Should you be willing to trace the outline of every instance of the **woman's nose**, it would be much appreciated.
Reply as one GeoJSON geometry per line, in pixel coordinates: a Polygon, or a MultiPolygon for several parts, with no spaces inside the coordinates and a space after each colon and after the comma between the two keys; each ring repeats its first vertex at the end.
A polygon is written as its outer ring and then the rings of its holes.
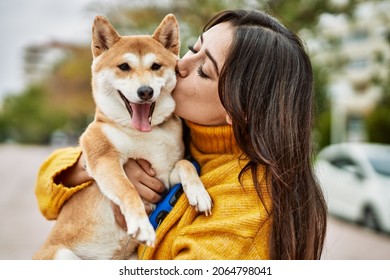
{"type": "Polygon", "coordinates": [[[188,74],[188,70],[187,70],[185,62],[184,63],[182,59],[178,61],[176,67],[176,72],[181,78],[182,76],[182,78],[187,76],[188,74]]]}

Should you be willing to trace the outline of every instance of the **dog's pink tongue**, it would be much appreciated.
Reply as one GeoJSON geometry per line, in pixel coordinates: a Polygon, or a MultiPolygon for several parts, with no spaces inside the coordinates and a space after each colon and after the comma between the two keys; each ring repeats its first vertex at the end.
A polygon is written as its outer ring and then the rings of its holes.
{"type": "Polygon", "coordinates": [[[133,112],[131,121],[131,125],[135,128],[140,131],[145,132],[151,131],[151,125],[149,120],[151,107],[151,104],[140,104],[132,103],[131,105],[133,112]]]}

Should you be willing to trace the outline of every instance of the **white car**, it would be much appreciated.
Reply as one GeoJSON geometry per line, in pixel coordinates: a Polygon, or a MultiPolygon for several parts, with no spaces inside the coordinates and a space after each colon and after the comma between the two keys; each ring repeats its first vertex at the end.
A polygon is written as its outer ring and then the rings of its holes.
{"type": "Polygon", "coordinates": [[[325,198],[327,202],[329,213],[356,222],[361,223],[376,230],[381,231],[390,232],[390,145],[365,143],[342,143],[328,146],[321,151],[317,156],[315,167],[317,177],[323,189],[325,198]]]}

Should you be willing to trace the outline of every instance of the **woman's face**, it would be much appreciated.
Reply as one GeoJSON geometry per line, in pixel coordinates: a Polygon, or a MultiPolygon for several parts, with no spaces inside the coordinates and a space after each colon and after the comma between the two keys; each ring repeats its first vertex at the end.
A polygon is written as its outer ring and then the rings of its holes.
{"type": "Polygon", "coordinates": [[[233,28],[229,23],[225,22],[214,26],[202,34],[194,46],[189,48],[189,50],[177,64],[177,84],[172,94],[176,102],[176,108],[175,113],[182,118],[198,124],[207,125],[219,125],[226,124],[226,111],[222,105],[218,93],[218,83],[220,72],[225,62],[227,53],[232,39],[233,28]]]}

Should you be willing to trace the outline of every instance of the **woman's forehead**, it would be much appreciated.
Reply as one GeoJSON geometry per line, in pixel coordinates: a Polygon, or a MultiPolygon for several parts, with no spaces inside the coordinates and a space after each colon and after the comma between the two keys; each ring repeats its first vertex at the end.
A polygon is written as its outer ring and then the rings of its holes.
{"type": "Polygon", "coordinates": [[[223,22],[212,27],[202,34],[199,39],[204,47],[218,60],[226,58],[227,49],[228,50],[232,40],[233,34],[233,28],[229,22],[223,22]]]}
{"type": "Polygon", "coordinates": [[[215,39],[224,41],[228,40],[230,41],[232,36],[233,26],[228,22],[223,22],[213,26],[202,34],[204,40],[211,40],[215,39]]]}

